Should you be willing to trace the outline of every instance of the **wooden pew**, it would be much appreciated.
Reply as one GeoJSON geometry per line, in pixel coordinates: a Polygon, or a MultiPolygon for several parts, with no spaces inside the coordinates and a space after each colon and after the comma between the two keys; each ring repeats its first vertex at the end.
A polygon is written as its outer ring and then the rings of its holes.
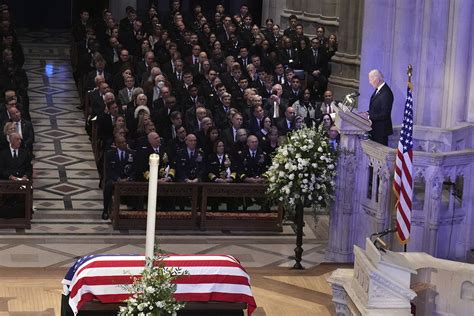
{"type": "MultiPolygon", "coordinates": [[[[198,183],[160,183],[157,190],[158,198],[156,228],[179,230],[179,229],[224,230],[255,231],[282,231],[283,208],[279,205],[273,207],[266,199],[266,186],[262,184],[234,184],[198,183]],[[232,198],[233,203],[228,204],[233,209],[213,210],[215,198],[220,199],[224,204],[232,198]],[[183,204],[185,200],[190,200],[190,210],[183,210],[183,204]],[[250,204],[254,205],[247,208],[250,204]]],[[[146,229],[146,198],[148,194],[148,182],[116,182],[114,186],[114,191],[112,219],[114,229],[146,229]],[[136,201],[129,201],[132,207],[125,207],[120,202],[125,197],[131,197],[136,201]],[[134,204],[139,207],[133,207],[134,204]]]]}
{"type": "Polygon", "coordinates": [[[281,205],[271,208],[270,204],[266,199],[266,184],[224,183],[201,183],[202,194],[201,207],[201,229],[220,230],[255,231],[282,231],[282,225],[283,209],[281,205]],[[238,210],[234,202],[233,209],[213,211],[209,209],[210,203],[210,198],[219,198],[223,200],[231,198],[238,203],[240,197],[244,210],[238,210]],[[246,205],[250,204],[252,200],[255,201],[254,210],[245,209],[246,205]]]}
{"type": "Polygon", "coordinates": [[[31,228],[32,204],[32,189],[31,182],[27,181],[20,181],[0,180],[0,228],[16,228],[29,229],[31,228]],[[9,218],[13,213],[17,213],[18,217],[9,218]]]}
{"type": "MultiPolygon", "coordinates": [[[[197,223],[198,196],[199,190],[198,185],[190,183],[160,183],[157,187],[157,200],[156,229],[183,230],[193,230],[198,228],[197,223]],[[185,205],[189,198],[189,205],[185,205]]],[[[112,219],[114,229],[146,229],[148,182],[115,182],[114,189],[112,219]],[[121,209],[120,201],[124,196],[131,200],[129,203],[136,206],[129,209],[121,209]]]]}

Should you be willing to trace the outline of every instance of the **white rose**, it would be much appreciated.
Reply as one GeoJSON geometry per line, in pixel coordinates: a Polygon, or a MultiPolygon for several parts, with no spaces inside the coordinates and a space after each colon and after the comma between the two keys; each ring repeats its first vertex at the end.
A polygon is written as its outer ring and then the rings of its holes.
{"type": "Polygon", "coordinates": [[[317,151],[322,153],[323,151],[322,147],[318,147],[317,151]]]}
{"type": "Polygon", "coordinates": [[[326,167],[330,170],[333,170],[334,169],[334,165],[332,164],[330,164],[326,167]]]}
{"type": "Polygon", "coordinates": [[[294,174],[290,174],[288,178],[291,180],[295,179],[294,178],[294,174]]]}
{"type": "Polygon", "coordinates": [[[320,201],[324,198],[322,196],[318,196],[318,201],[320,201]]]}

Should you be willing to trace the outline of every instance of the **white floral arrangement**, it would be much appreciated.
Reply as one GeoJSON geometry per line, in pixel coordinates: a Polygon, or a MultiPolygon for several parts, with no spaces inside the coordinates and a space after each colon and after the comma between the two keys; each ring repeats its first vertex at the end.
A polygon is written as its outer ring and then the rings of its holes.
{"type": "Polygon", "coordinates": [[[331,148],[325,131],[324,131],[320,125],[319,129],[306,127],[294,131],[289,134],[283,144],[278,148],[272,160],[272,164],[266,174],[268,185],[267,193],[269,197],[279,202],[284,204],[286,211],[286,216],[292,215],[297,204],[301,203],[306,206],[311,205],[315,209],[324,209],[332,202],[335,185],[334,178],[336,171],[336,164],[337,154],[331,148]]]}
{"type": "MultiPolygon", "coordinates": [[[[121,316],[155,316],[176,315],[176,312],[184,307],[184,303],[178,302],[174,299],[173,295],[176,290],[176,285],[171,282],[182,275],[188,275],[187,271],[174,267],[166,267],[163,262],[164,256],[161,254],[152,258],[146,258],[146,265],[140,277],[132,276],[133,280],[133,284],[124,286],[125,290],[131,293],[135,293],[131,297],[124,301],[127,305],[121,306],[118,315],[121,316]]],[[[159,250],[154,253],[161,253],[159,250]]]]}

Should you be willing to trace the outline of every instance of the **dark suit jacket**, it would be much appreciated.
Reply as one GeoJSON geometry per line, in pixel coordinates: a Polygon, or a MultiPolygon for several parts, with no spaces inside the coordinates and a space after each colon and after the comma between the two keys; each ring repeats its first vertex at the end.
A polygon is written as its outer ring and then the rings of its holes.
{"type": "Polygon", "coordinates": [[[293,121],[291,124],[291,128],[288,128],[288,125],[285,117],[281,117],[277,120],[276,125],[276,126],[281,135],[285,135],[289,132],[293,130],[294,126],[293,125],[293,121]]]}
{"type": "Polygon", "coordinates": [[[16,159],[13,158],[9,147],[0,152],[0,179],[8,180],[10,175],[20,178],[24,176],[31,180],[32,176],[32,170],[31,157],[29,151],[24,148],[18,148],[18,158],[16,159]]]}
{"type": "Polygon", "coordinates": [[[22,147],[26,148],[31,152],[32,152],[33,146],[34,140],[35,142],[34,131],[33,126],[31,122],[23,119],[21,121],[22,141],[22,147]]]}
{"type": "Polygon", "coordinates": [[[372,122],[372,128],[371,135],[375,141],[381,137],[385,137],[389,135],[393,134],[393,130],[391,116],[392,107],[394,98],[393,99],[393,94],[389,86],[385,83],[378,93],[373,93],[370,100],[369,109],[369,117],[372,122]]]}
{"type": "Polygon", "coordinates": [[[230,127],[223,129],[220,136],[224,143],[227,151],[231,151],[235,142],[234,139],[233,128],[231,125],[230,127]]]}

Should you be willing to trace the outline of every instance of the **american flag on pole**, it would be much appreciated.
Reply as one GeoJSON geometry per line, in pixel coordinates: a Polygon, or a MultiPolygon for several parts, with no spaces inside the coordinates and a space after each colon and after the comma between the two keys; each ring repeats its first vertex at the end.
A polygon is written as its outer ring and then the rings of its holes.
{"type": "MultiPolygon", "coordinates": [[[[238,260],[228,255],[171,255],[164,258],[163,263],[168,267],[179,267],[187,271],[189,275],[181,276],[173,282],[178,286],[174,295],[176,301],[191,302],[225,302],[246,303],[249,316],[257,307],[251,291],[250,278],[238,260]]],[[[76,315],[83,304],[94,299],[104,303],[120,303],[132,295],[122,285],[132,283],[132,276],[139,276],[145,267],[145,257],[137,255],[93,255],[80,258],[69,270],[62,282],[64,295],[69,295],[69,305],[76,315]]]]}
{"type": "Polygon", "coordinates": [[[410,236],[412,206],[413,184],[413,109],[413,102],[411,84],[407,90],[407,97],[405,105],[403,122],[399,140],[395,166],[394,180],[393,187],[397,198],[396,209],[397,234],[402,244],[406,244],[410,236]]]}

